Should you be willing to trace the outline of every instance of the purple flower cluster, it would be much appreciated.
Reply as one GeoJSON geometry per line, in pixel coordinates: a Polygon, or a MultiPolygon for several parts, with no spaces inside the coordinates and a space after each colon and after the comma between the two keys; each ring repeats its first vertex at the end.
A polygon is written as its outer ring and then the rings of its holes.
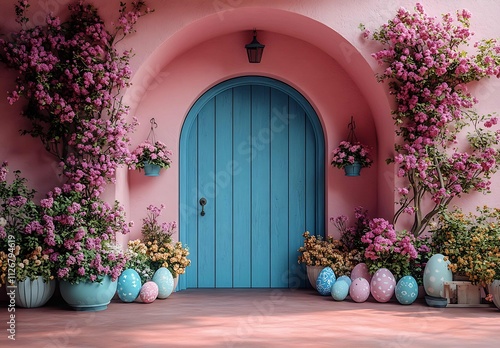
{"type": "Polygon", "coordinates": [[[375,218],[369,221],[369,230],[361,237],[361,241],[365,244],[364,255],[367,264],[370,270],[374,272],[378,269],[384,267],[389,269],[397,278],[411,274],[411,263],[419,257],[419,253],[416,247],[415,238],[412,234],[407,231],[396,232],[393,225],[383,218],[375,218]]]}
{"type": "Polygon", "coordinates": [[[43,222],[36,224],[37,228],[42,228],[45,235],[46,243],[54,247],[50,250],[50,259],[55,262],[57,267],[56,272],[60,279],[72,282],[86,281],[90,279],[99,280],[107,274],[116,280],[125,264],[126,259],[122,250],[114,247],[116,233],[128,233],[130,225],[125,222],[123,209],[117,202],[112,206],[97,197],[86,197],[83,192],[75,189],[74,185],[67,184],[60,188],[54,188],[42,202],[41,207],[43,215],[43,222]]]}

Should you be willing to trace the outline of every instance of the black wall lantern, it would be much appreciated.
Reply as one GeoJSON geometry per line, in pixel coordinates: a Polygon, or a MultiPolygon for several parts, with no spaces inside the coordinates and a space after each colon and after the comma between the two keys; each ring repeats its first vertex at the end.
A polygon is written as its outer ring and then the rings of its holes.
{"type": "Polygon", "coordinates": [[[260,63],[265,45],[262,44],[258,42],[256,38],[257,34],[255,29],[254,28],[253,35],[253,40],[249,44],[245,45],[247,52],[249,63],[260,63]]]}

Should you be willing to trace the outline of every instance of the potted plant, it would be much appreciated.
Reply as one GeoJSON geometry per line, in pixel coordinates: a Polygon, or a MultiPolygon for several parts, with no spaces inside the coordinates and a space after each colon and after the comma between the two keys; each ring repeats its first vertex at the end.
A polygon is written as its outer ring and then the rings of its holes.
{"type": "MultiPolygon", "coordinates": [[[[165,206],[162,204],[158,207],[150,204],[147,208],[147,215],[142,221],[141,234],[142,232],[142,240],[133,240],[128,242],[128,253],[136,254],[136,258],[145,261],[136,269],[143,280],[152,278],[157,270],[162,267],[167,268],[171,273],[176,283],[180,274],[184,274],[186,269],[190,264],[190,260],[188,259],[189,249],[183,245],[180,241],[174,243],[172,240],[172,235],[177,226],[176,221],[160,223],[159,218],[165,206]]],[[[133,263],[129,265],[133,268],[133,263]]]]}
{"type": "Polygon", "coordinates": [[[465,215],[460,208],[456,208],[452,211],[444,211],[440,213],[438,226],[433,231],[433,244],[435,252],[443,254],[450,262],[449,269],[456,275],[464,275],[474,285],[487,286],[500,277],[500,224],[500,209],[485,206],[477,208],[477,214],[469,213],[465,215]]]}
{"type": "Polygon", "coordinates": [[[50,191],[46,198],[41,200],[41,219],[38,224],[42,227],[46,243],[51,246],[50,260],[56,265],[56,276],[60,281],[61,294],[66,302],[71,306],[80,310],[104,310],[116,291],[116,280],[125,266],[126,260],[122,250],[116,246],[115,237],[118,233],[128,233],[130,225],[125,222],[123,209],[116,201],[113,206],[105,202],[98,197],[87,198],[84,194],[85,186],[80,184],[66,184],[61,188],[57,187],[50,191]]]}
{"type": "Polygon", "coordinates": [[[132,153],[133,156],[135,156],[135,167],[139,169],[145,169],[145,176],[158,176],[161,169],[164,168],[169,168],[172,162],[171,158],[172,152],[168,150],[166,146],[163,142],[159,141],[151,142],[148,139],[139,145],[132,153]]]}
{"type": "Polygon", "coordinates": [[[342,141],[337,148],[333,149],[332,156],[331,165],[340,169],[344,169],[346,176],[358,176],[362,167],[370,167],[373,161],[369,157],[369,148],[361,143],[357,142],[342,141]]]}
{"type": "Polygon", "coordinates": [[[8,162],[3,162],[0,168],[0,287],[4,284],[9,288],[15,289],[16,303],[21,306],[27,308],[43,306],[50,298],[55,291],[54,270],[53,262],[49,258],[51,247],[46,243],[45,236],[41,227],[37,222],[39,218],[39,208],[33,201],[35,191],[27,187],[25,178],[21,177],[20,171],[14,171],[14,178],[10,184],[7,179],[8,173],[8,162]]]}
{"type": "Polygon", "coordinates": [[[320,236],[311,235],[307,230],[303,235],[304,239],[304,244],[299,249],[298,264],[303,263],[306,265],[308,278],[310,283],[315,290],[316,288],[316,279],[323,268],[327,267],[331,267],[337,277],[344,275],[349,276],[351,271],[355,265],[361,261],[360,254],[357,249],[347,250],[342,241],[334,239],[330,237],[324,239],[320,236]]]}

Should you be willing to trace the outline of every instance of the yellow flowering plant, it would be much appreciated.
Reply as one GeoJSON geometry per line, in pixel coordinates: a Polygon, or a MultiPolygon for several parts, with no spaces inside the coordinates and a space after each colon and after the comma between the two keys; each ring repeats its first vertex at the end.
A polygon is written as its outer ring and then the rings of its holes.
{"type": "Polygon", "coordinates": [[[440,213],[438,226],[433,232],[433,246],[435,252],[443,254],[450,262],[449,269],[456,274],[466,275],[473,284],[485,286],[500,278],[500,208],[477,207],[478,214],[469,213],[465,214],[458,208],[450,212],[444,211],[440,213]]]}
{"type": "Polygon", "coordinates": [[[139,273],[143,282],[152,278],[155,271],[161,267],[168,268],[175,279],[180,274],[185,274],[185,268],[190,265],[190,260],[188,259],[189,249],[180,242],[173,242],[171,237],[176,226],[176,222],[160,223],[159,218],[164,207],[163,203],[159,208],[152,205],[147,207],[147,216],[143,219],[141,231],[143,236],[143,240],[133,240],[128,242],[128,249],[126,253],[129,259],[127,263],[127,268],[133,268],[139,273]]]}
{"type": "Polygon", "coordinates": [[[3,162],[0,166],[0,285],[5,284],[13,285],[17,282],[24,281],[29,278],[34,279],[41,275],[45,281],[54,279],[54,263],[48,257],[53,251],[47,241],[47,237],[39,227],[40,209],[33,201],[35,191],[27,187],[27,181],[18,170],[14,171],[12,180],[8,180],[8,162],[3,162]]]}
{"type": "Polygon", "coordinates": [[[361,262],[361,254],[355,249],[348,251],[343,242],[329,237],[325,239],[320,236],[311,235],[307,230],[303,235],[304,239],[304,245],[299,248],[298,263],[303,263],[309,266],[330,266],[334,271],[336,276],[349,275],[351,271],[357,263],[361,262]]]}

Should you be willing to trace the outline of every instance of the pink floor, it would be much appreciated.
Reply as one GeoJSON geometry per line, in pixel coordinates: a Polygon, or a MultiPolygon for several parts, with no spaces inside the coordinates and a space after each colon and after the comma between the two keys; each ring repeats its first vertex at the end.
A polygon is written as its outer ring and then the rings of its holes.
{"type": "MultiPolygon", "coordinates": [[[[330,297],[322,297],[312,290],[250,289],[203,289],[177,292],[165,300],[156,300],[153,304],[127,303],[113,300],[107,310],[99,312],[76,312],[52,300],[47,306],[31,309],[16,308],[16,342],[8,341],[5,328],[1,330],[0,347],[216,347],[432,347],[500,347],[500,312],[496,307],[480,308],[430,308],[421,300],[407,307],[394,302],[378,303],[371,300],[364,303],[355,303],[349,300],[337,302],[330,297]]],[[[1,318],[5,327],[6,308],[1,318]]]]}

